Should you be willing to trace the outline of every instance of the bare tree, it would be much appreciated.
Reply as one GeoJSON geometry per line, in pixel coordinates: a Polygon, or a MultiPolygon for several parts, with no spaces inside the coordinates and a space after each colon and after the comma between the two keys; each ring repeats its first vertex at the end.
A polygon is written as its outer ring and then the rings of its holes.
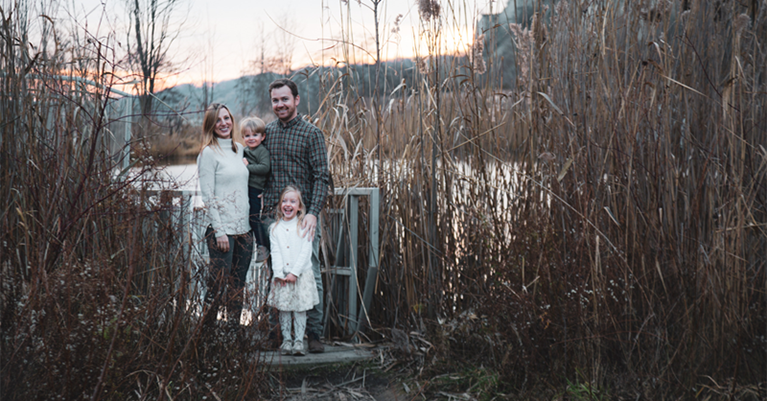
{"type": "Polygon", "coordinates": [[[260,113],[268,113],[271,109],[268,88],[270,82],[279,77],[289,77],[293,72],[292,68],[293,58],[298,41],[297,32],[297,21],[287,13],[280,16],[279,21],[271,21],[277,26],[275,30],[264,35],[264,25],[260,25],[261,33],[257,36],[253,51],[254,57],[249,61],[247,66],[242,72],[243,76],[238,83],[238,90],[242,100],[241,109],[241,114],[260,113]]]}
{"type": "Polygon", "coordinates": [[[215,95],[214,90],[215,64],[215,54],[216,32],[215,26],[211,25],[209,9],[206,6],[207,25],[207,29],[205,33],[205,45],[201,47],[203,53],[198,55],[199,63],[202,67],[201,86],[201,93],[198,99],[200,108],[205,109],[213,100],[215,95]]]}
{"type": "Polygon", "coordinates": [[[155,91],[155,86],[159,74],[171,72],[174,66],[169,53],[173,43],[177,38],[186,15],[182,16],[176,21],[176,13],[183,0],[125,0],[130,19],[130,26],[128,36],[129,59],[138,73],[140,80],[140,100],[141,114],[145,119],[152,111],[153,100],[152,95],[155,91]]]}
{"type": "Polygon", "coordinates": [[[293,56],[297,45],[297,22],[294,17],[285,12],[277,23],[277,28],[272,34],[272,40],[274,56],[264,59],[262,54],[261,67],[263,73],[265,68],[269,70],[288,77],[292,71],[293,56]]]}

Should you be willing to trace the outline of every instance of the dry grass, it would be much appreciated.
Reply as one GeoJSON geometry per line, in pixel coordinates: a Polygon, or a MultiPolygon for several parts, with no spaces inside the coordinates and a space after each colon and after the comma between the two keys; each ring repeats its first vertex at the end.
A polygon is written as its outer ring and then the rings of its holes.
{"type": "MultiPolygon", "coordinates": [[[[336,186],[381,186],[383,212],[381,266],[373,312],[377,327],[404,327],[428,331],[441,358],[494,366],[513,395],[544,386],[562,391],[583,380],[616,396],[643,397],[738,394],[767,380],[767,277],[763,255],[767,252],[767,125],[765,107],[767,7],[758,1],[756,10],[735,2],[611,2],[578,4],[562,1],[551,7],[538,2],[531,25],[508,28],[519,34],[518,79],[512,90],[501,90],[494,54],[488,54],[488,71],[480,75],[471,59],[425,57],[429,62],[407,86],[373,101],[368,94],[350,94],[342,78],[327,72],[328,102],[316,115],[328,136],[336,186]],[[443,322],[474,312],[473,331],[455,332],[443,322]],[[713,391],[708,380],[730,383],[723,394],[713,391]]],[[[424,33],[438,42],[440,29],[450,29],[450,16],[424,18],[424,33]]]]}
{"type": "MultiPolygon", "coordinates": [[[[196,309],[186,305],[200,305],[200,295],[192,284],[202,272],[170,199],[151,199],[145,190],[156,183],[150,174],[117,175],[123,162],[110,152],[113,132],[120,125],[109,92],[119,66],[110,51],[110,43],[91,40],[81,44],[76,37],[57,36],[55,50],[50,28],[35,46],[27,46],[27,28],[38,22],[49,24],[47,19],[28,21],[19,9],[2,10],[2,35],[0,109],[2,115],[0,147],[1,244],[0,263],[0,390],[3,400],[56,399],[164,399],[243,398],[258,392],[262,375],[246,338],[201,335],[196,309]],[[98,80],[94,85],[73,81],[71,77],[98,80]]],[[[153,167],[151,159],[140,157],[135,161],[148,173],[153,167]]],[[[132,144],[140,156],[147,145],[137,142],[132,144]]]]}
{"type": "MultiPolygon", "coordinates": [[[[376,86],[372,92],[356,93],[355,76],[333,69],[318,69],[324,91],[313,117],[326,133],[335,186],[380,186],[382,193],[381,259],[368,336],[391,338],[395,327],[405,334],[400,360],[417,382],[417,395],[466,394],[471,397],[540,398],[565,397],[758,399],[767,397],[767,277],[764,256],[767,252],[767,123],[765,79],[767,71],[767,5],[763,2],[642,1],[536,3],[533,23],[507,28],[518,35],[517,80],[510,88],[502,86],[499,58],[487,43],[484,66],[469,57],[437,57],[441,30],[455,28],[457,3],[425,1],[423,32],[430,46],[405,87],[376,86]]],[[[195,349],[194,320],[171,300],[185,296],[172,267],[190,263],[169,242],[149,240],[140,228],[154,223],[159,210],[124,201],[132,187],[104,178],[111,162],[91,152],[102,127],[98,96],[85,107],[65,101],[66,113],[49,113],[30,97],[2,98],[3,278],[3,387],[37,375],[47,384],[18,390],[8,398],[36,397],[64,387],[69,399],[104,391],[118,399],[129,389],[156,399],[176,382],[189,398],[230,387],[195,349]],[[43,115],[56,117],[76,141],[51,137],[43,115]],[[88,291],[75,303],[76,283],[88,291]],[[29,138],[26,147],[10,139],[29,138]],[[126,316],[109,323],[104,316],[126,316]]],[[[3,93],[32,93],[19,76],[30,62],[10,46],[3,54],[3,93]]],[[[260,377],[243,366],[224,342],[203,352],[228,353],[231,365],[214,367],[240,372],[236,397],[260,377]]],[[[359,266],[367,266],[367,252],[360,252],[359,266]]],[[[31,89],[51,92],[51,85],[31,89]]],[[[172,237],[174,228],[159,232],[172,237]]]]}

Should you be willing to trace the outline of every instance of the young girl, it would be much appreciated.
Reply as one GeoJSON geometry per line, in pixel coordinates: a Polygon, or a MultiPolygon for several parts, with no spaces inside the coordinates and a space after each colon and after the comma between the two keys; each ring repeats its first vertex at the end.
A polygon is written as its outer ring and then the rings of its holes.
{"type": "Polygon", "coordinates": [[[303,339],[306,327],[306,312],[320,302],[311,263],[312,243],[305,234],[299,231],[306,209],[299,190],[292,186],[287,186],[281,194],[276,213],[276,221],[270,228],[271,255],[274,280],[267,303],[280,311],[279,317],[283,338],[282,353],[286,355],[305,355],[303,339]],[[295,336],[291,338],[291,326],[293,326],[295,336]]]}

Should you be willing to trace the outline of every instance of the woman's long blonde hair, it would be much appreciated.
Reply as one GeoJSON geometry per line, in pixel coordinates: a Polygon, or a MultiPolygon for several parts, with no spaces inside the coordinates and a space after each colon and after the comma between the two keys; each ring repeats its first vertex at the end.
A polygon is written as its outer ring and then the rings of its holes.
{"type": "Polygon", "coordinates": [[[297,221],[299,228],[301,225],[304,217],[306,213],[306,207],[303,201],[302,195],[300,190],[296,187],[292,185],[287,185],[280,195],[279,200],[275,214],[275,223],[271,226],[273,230],[279,222],[283,220],[284,216],[281,209],[281,206],[283,199],[287,193],[291,192],[295,192],[298,196],[299,204],[299,210],[297,214],[298,221],[297,221]]]}
{"type": "Polygon", "coordinates": [[[220,148],[217,137],[214,131],[220,109],[226,109],[230,116],[232,123],[232,130],[231,135],[232,143],[231,147],[233,152],[237,154],[235,135],[237,131],[234,117],[226,105],[219,103],[213,103],[206,109],[203,121],[202,140],[200,151],[206,148],[205,147],[210,146],[213,148],[220,148]]]}

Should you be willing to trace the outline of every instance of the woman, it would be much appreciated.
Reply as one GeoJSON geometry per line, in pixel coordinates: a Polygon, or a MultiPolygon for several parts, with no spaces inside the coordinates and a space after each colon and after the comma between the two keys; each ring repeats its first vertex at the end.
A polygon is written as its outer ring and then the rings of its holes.
{"type": "Polygon", "coordinates": [[[253,240],[250,234],[248,184],[249,171],[243,163],[243,145],[234,141],[235,121],[226,105],[215,103],[206,108],[203,124],[203,138],[201,150],[197,160],[200,187],[203,201],[206,207],[206,217],[208,225],[206,232],[206,241],[209,251],[210,259],[203,323],[210,328],[216,321],[219,310],[223,303],[226,308],[227,320],[231,328],[236,329],[239,325],[243,299],[243,290],[253,250],[253,240]]]}

